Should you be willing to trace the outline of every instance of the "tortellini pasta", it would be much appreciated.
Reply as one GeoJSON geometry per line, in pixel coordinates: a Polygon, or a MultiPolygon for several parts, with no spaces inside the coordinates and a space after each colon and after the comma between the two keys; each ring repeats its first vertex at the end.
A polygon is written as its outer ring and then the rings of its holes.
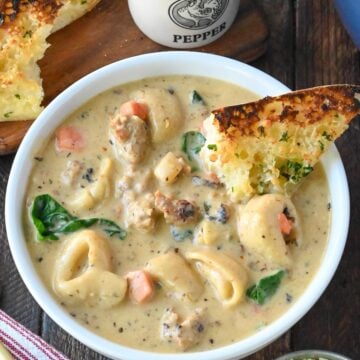
{"type": "Polygon", "coordinates": [[[245,246],[248,251],[257,253],[272,264],[287,267],[291,265],[290,249],[286,242],[294,242],[300,246],[302,236],[300,222],[295,207],[289,198],[280,194],[266,194],[266,195],[255,197],[248,202],[243,209],[239,211],[238,228],[238,232],[241,243],[245,246]],[[291,219],[292,226],[291,233],[286,236],[282,233],[279,221],[279,215],[286,211],[291,219]]]}
{"type": "Polygon", "coordinates": [[[149,111],[149,118],[152,137],[152,141],[155,143],[159,143],[170,138],[175,135],[180,127],[183,123],[183,118],[181,106],[178,98],[175,94],[171,94],[168,90],[156,88],[146,88],[132,94],[132,97],[136,100],[147,104],[149,111]]]}
{"type": "Polygon", "coordinates": [[[112,272],[111,253],[107,240],[102,237],[93,230],[83,230],[67,240],[55,267],[53,286],[56,293],[65,300],[71,303],[87,303],[93,306],[98,306],[106,308],[116,305],[124,298],[127,288],[127,281],[121,277],[112,272]]]}
{"type": "Polygon", "coordinates": [[[203,219],[200,223],[197,228],[195,236],[195,242],[198,244],[211,245],[215,244],[218,240],[226,237],[227,233],[227,228],[222,224],[215,221],[211,221],[207,219],[203,219]]]}
{"type": "Polygon", "coordinates": [[[168,252],[168,253],[155,257],[149,260],[145,268],[145,270],[161,283],[161,284],[169,294],[173,294],[179,300],[188,299],[192,301],[196,301],[203,291],[203,288],[200,281],[197,276],[182,256],[174,252],[168,252]]]}
{"type": "Polygon", "coordinates": [[[9,352],[5,346],[0,342],[0,359],[3,360],[12,360],[14,359],[9,352]]]}
{"type": "Polygon", "coordinates": [[[217,296],[222,304],[227,307],[233,306],[239,303],[243,298],[243,297],[247,283],[247,271],[242,265],[229,256],[214,250],[208,249],[201,249],[199,250],[190,251],[185,254],[186,259],[193,262],[199,273],[206,279],[216,292],[217,296]]]}
{"type": "Polygon", "coordinates": [[[102,159],[98,173],[97,179],[87,187],[79,190],[77,194],[75,194],[74,198],[69,204],[72,209],[77,212],[85,210],[89,210],[96,206],[100,202],[105,198],[110,196],[111,188],[111,182],[110,182],[113,164],[112,160],[109,158],[102,159]]]}

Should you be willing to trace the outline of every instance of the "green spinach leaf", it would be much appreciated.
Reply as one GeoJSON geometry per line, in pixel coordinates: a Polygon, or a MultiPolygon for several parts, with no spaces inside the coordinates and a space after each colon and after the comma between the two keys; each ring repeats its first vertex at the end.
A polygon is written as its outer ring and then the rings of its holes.
{"type": "Polygon", "coordinates": [[[221,203],[219,208],[214,212],[211,215],[211,204],[204,202],[203,207],[204,205],[205,219],[206,217],[209,221],[213,221],[218,222],[222,224],[226,224],[229,219],[230,216],[229,211],[227,206],[221,203]]]}
{"type": "Polygon", "coordinates": [[[197,154],[199,153],[201,149],[204,145],[206,141],[206,139],[200,132],[194,131],[189,131],[182,135],[181,142],[181,150],[185,153],[186,153],[189,160],[192,161],[196,161],[197,154]]]}
{"type": "Polygon", "coordinates": [[[285,271],[281,270],[276,273],[267,277],[262,278],[258,283],[248,288],[246,292],[247,297],[248,297],[256,303],[260,305],[264,304],[264,302],[276,292],[280,284],[282,279],[285,274],[285,271]]]}
{"type": "Polygon", "coordinates": [[[187,239],[192,239],[193,237],[193,230],[189,229],[183,229],[178,227],[172,226],[171,225],[170,230],[171,234],[175,241],[179,242],[183,241],[187,239]]]}
{"type": "Polygon", "coordinates": [[[201,104],[206,105],[206,104],[201,95],[195,90],[193,90],[190,94],[190,100],[192,104],[201,104]]]}
{"type": "Polygon", "coordinates": [[[72,215],[52,197],[47,194],[36,196],[33,202],[31,210],[31,218],[35,227],[37,232],[37,236],[40,241],[51,240],[57,240],[60,234],[65,234],[74,232],[91,226],[97,224],[102,227],[105,232],[111,236],[116,235],[123,240],[127,235],[126,231],[120,228],[117,224],[110,220],[97,218],[84,219],[80,219],[72,215]]]}

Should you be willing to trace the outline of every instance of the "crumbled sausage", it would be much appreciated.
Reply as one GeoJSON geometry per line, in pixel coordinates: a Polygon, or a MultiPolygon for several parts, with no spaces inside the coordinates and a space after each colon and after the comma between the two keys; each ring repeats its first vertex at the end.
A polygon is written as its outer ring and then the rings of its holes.
{"type": "Polygon", "coordinates": [[[123,158],[131,164],[137,164],[142,161],[146,153],[146,148],[149,144],[150,138],[149,130],[147,122],[136,116],[126,116],[117,114],[112,118],[110,120],[110,127],[114,136],[116,150],[119,156],[123,158]]]}
{"type": "Polygon", "coordinates": [[[198,341],[205,328],[203,316],[203,312],[201,309],[197,309],[189,316],[185,320],[181,322],[177,313],[173,309],[170,308],[166,309],[161,321],[161,338],[166,341],[171,342],[175,342],[183,350],[185,350],[199,342],[198,341]]]}
{"type": "Polygon", "coordinates": [[[182,225],[195,222],[198,216],[198,209],[196,205],[187,200],[181,200],[173,199],[164,195],[160,191],[156,191],[155,196],[155,207],[164,214],[164,217],[167,223],[170,223],[176,225],[182,225]]]}
{"type": "Polygon", "coordinates": [[[149,193],[144,196],[136,199],[132,191],[129,191],[124,194],[123,200],[127,212],[127,216],[126,218],[128,226],[132,227],[144,232],[152,232],[155,228],[155,216],[154,199],[153,195],[149,193]]]}

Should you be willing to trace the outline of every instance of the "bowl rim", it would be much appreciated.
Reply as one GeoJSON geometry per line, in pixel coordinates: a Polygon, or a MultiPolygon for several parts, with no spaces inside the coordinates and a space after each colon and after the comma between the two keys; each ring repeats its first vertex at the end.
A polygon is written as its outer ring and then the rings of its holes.
{"type": "MultiPolygon", "coordinates": [[[[331,351],[323,350],[297,350],[299,351],[292,352],[276,358],[276,360],[290,360],[294,358],[294,357],[303,356],[313,356],[311,357],[318,356],[326,356],[331,358],[327,359],[328,360],[351,360],[351,359],[345,356],[331,351]]],[[[299,359],[295,359],[293,360],[297,360],[299,359]]]]}
{"type": "Polygon", "coordinates": [[[220,360],[244,357],[264,347],[279,337],[304,316],[320,297],[331,280],[339,263],[346,242],[350,216],[349,191],[345,171],[339,154],[334,144],[324,156],[322,160],[327,177],[331,176],[331,180],[336,183],[336,188],[331,188],[332,182],[328,181],[332,204],[336,198],[336,206],[332,207],[332,218],[338,220],[331,222],[328,242],[321,266],[300,298],[279,318],[258,332],[244,339],[232,344],[201,352],[177,353],[157,353],[139,350],[115,343],[97,335],[84,327],[70,316],[52,296],[43,284],[31,260],[26,246],[23,227],[23,207],[27,185],[21,179],[28,179],[33,163],[27,159],[41,148],[44,142],[62,121],[80,106],[98,94],[115,86],[109,83],[120,85],[133,80],[156,76],[176,74],[181,75],[195,75],[211,77],[242,85],[248,84],[248,89],[262,96],[269,95],[276,95],[289,91],[287,87],[269,75],[251,66],[235,60],[212,54],[183,51],[169,51],[142,55],[121,60],[101,68],[85,76],[66,89],[49,104],[30,128],[19,148],[14,160],[7,187],[5,202],[5,221],[10,249],[17,268],[26,286],[41,308],[63,329],[82,343],[96,351],[114,359],[131,360],[135,358],[139,360],[152,359],[191,360],[195,353],[198,360],[220,360]],[[119,81],[114,74],[121,75],[119,81]]]}

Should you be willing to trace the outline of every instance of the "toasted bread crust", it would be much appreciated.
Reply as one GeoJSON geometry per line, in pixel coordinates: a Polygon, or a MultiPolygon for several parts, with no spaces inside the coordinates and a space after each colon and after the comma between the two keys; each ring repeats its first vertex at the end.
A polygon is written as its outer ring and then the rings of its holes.
{"type": "Polygon", "coordinates": [[[5,29],[16,28],[17,23],[19,18],[22,14],[35,16],[39,22],[44,23],[52,23],[58,13],[58,10],[63,6],[63,2],[58,0],[12,0],[14,1],[6,0],[0,0],[0,25],[5,29]]]}
{"type": "Polygon", "coordinates": [[[343,114],[346,125],[360,112],[360,102],[356,95],[360,93],[360,86],[352,85],[331,85],[329,86],[315,87],[311,89],[295,91],[287,94],[274,97],[268,96],[258,101],[251,103],[226,107],[211,111],[215,116],[215,122],[219,131],[230,136],[234,136],[233,132],[234,128],[242,135],[253,136],[258,136],[262,129],[260,129],[258,124],[265,120],[267,127],[276,122],[287,123],[291,123],[300,127],[304,127],[321,121],[328,116],[337,113],[343,114]]]}
{"type": "Polygon", "coordinates": [[[92,9],[100,0],[0,0],[0,117],[0,121],[32,120],[38,116],[42,109],[43,90],[41,85],[40,70],[36,63],[44,56],[45,51],[49,45],[46,40],[49,35],[70,23],[92,9]]]}
{"type": "Polygon", "coordinates": [[[213,111],[210,117],[204,121],[203,127],[205,132],[206,142],[200,153],[208,169],[216,174],[231,196],[236,201],[243,201],[256,194],[261,194],[271,192],[284,192],[291,193],[299,182],[312,171],[319,158],[329,147],[348,127],[350,121],[360,113],[360,86],[346,85],[336,85],[298,91],[275,97],[267,97],[251,103],[227,107],[213,111]],[[208,146],[216,143],[216,147],[208,146]]]}

